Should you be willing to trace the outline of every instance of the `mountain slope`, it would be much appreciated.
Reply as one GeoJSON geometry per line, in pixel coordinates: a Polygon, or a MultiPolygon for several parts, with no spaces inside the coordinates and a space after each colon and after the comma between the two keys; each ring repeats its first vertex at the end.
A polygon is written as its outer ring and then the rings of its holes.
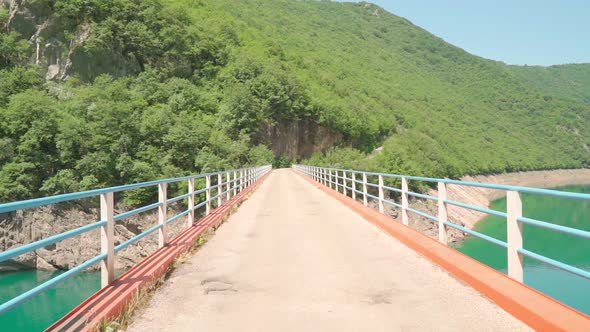
{"type": "MultiPolygon", "coordinates": [[[[311,158],[316,163],[353,166],[395,172],[455,177],[461,175],[537,169],[585,167],[590,161],[590,106],[573,100],[547,97],[546,91],[517,76],[506,65],[471,55],[403,19],[369,3],[343,3],[327,1],[261,0],[165,0],[41,1],[12,1],[0,11],[0,64],[0,199],[8,200],[137,181],[178,174],[267,162],[275,157],[284,166],[291,159],[311,158]],[[372,156],[366,155],[381,145],[382,152],[372,156]]],[[[152,199],[156,192],[144,191],[125,198],[130,205],[152,199]]]]}
{"type": "Polygon", "coordinates": [[[546,67],[538,66],[508,66],[509,71],[519,77],[532,86],[537,88],[549,97],[560,98],[574,100],[583,103],[590,104],[590,64],[574,64],[558,65],[546,67]]]}
{"type": "MultiPolygon", "coordinates": [[[[589,127],[588,107],[574,102],[545,100],[539,90],[507,72],[504,64],[471,55],[403,19],[367,3],[342,3],[307,1],[245,1],[238,4],[233,1],[222,0],[207,4],[210,16],[220,12],[230,17],[240,39],[240,46],[233,51],[236,57],[254,57],[260,61],[276,61],[295,73],[308,90],[311,100],[320,105],[319,121],[346,134],[357,148],[371,148],[381,144],[384,137],[388,137],[379,167],[397,171],[445,175],[563,167],[581,167],[588,162],[588,136],[585,132],[589,127]]],[[[197,18],[206,16],[207,10],[197,9],[194,14],[197,18]]]]}

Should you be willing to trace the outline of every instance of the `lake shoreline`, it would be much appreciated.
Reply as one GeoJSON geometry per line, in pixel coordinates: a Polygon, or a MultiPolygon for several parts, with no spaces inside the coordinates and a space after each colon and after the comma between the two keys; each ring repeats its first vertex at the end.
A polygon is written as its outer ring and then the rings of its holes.
{"type": "MultiPolygon", "coordinates": [[[[550,170],[508,173],[491,175],[466,176],[461,178],[462,181],[467,181],[510,185],[541,188],[554,188],[569,185],[590,185],[590,169],[558,169],[554,170],[550,170]]],[[[449,199],[483,207],[489,207],[492,201],[505,196],[505,192],[500,190],[472,187],[452,185],[448,185],[448,195],[449,199]]],[[[473,228],[482,219],[488,215],[486,214],[453,206],[448,206],[448,213],[450,221],[461,221],[467,228],[473,228]]]]}

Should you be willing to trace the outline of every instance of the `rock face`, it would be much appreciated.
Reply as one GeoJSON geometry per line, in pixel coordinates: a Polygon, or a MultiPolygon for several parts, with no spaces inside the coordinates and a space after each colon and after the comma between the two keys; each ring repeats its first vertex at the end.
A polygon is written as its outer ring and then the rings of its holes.
{"type": "Polygon", "coordinates": [[[309,158],[313,152],[326,150],[328,148],[344,141],[342,135],[334,132],[327,128],[319,125],[311,119],[302,119],[302,120],[290,122],[281,122],[273,124],[268,124],[263,127],[259,135],[257,143],[268,145],[277,156],[287,156],[290,160],[309,158]]]}
{"type": "MultiPolygon", "coordinates": [[[[47,206],[39,208],[0,215],[0,252],[8,249],[35,241],[98,221],[99,212],[95,209],[85,210],[79,207],[59,208],[55,206],[47,206]]],[[[100,254],[100,230],[96,229],[20,256],[6,262],[0,263],[0,271],[6,271],[28,269],[57,270],[68,270],[100,254]]],[[[116,255],[116,269],[128,269],[141,259],[154,252],[157,248],[157,235],[154,233],[123,249],[116,255]]],[[[115,245],[127,240],[153,226],[157,223],[156,211],[151,211],[116,222],[115,231],[115,245]]],[[[168,226],[168,234],[177,234],[185,224],[181,221],[168,226]]],[[[90,269],[99,269],[98,264],[90,269]]],[[[176,212],[169,211],[171,217],[176,212]]]]}
{"type": "Polygon", "coordinates": [[[90,36],[91,26],[86,23],[79,24],[73,34],[66,37],[63,33],[63,29],[53,16],[51,11],[52,5],[44,6],[35,1],[29,0],[1,0],[0,5],[9,9],[8,30],[17,32],[28,39],[33,50],[30,62],[38,65],[45,70],[45,77],[49,80],[59,81],[64,80],[75,72],[82,80],[91,80],[101,74],[107,73],[118,76],[140,72],[140,66],[135,60],[110,51],[104,51],[99,54],[89,54],[84,50],[83,46],[90,36]]]}

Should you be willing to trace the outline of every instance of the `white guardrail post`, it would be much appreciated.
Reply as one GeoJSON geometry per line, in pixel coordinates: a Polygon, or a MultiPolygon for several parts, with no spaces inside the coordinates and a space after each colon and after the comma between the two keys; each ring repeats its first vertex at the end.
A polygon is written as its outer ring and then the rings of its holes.
{"type": "Polygon", "coordinates": [[[158,231],[158,248],[161,248],[165,246],[167,242],[166,222],[167,220],[167,183],[158,183],[158,194],[160,206],[158,208],[158,222],[161,226],[158,231]]]}
{"type": "Polygon", "coordinates": [[[212,176],[208,175],[206,177],[206,191],[205,189],[206,197],[206,211],[205,215],[209,215],[211,211],[211,177],[212,176]]]}
{"type": "Polygon", "coordinates": [[[216,190],[217,198],[217,207],[221,206],[222,204],[222,196],[221,194],[223,189],[222,188],[222,177],[221,173],[218,173],[217,176],[217,192],[216,190]]]}
{"type": "Polygon", "coordinates": [[[347,179],[346,175],[346,171],[342,171],[342,185],[343,193],[346,197],[347,195],[347,183],[346,179],[347,179]]]}
{"type": "Polygon", "coordinates": [[[330,170],[332,169],[328,170],[329,188],[332,189],[332,170],[330,170]]]}
{"type": "Polygon", "coordinates": [[[107,221],[106,225],[101,226],[101,254],[105,254],[108,256],[101,261],[101,288],[108,286],[114,279],[115,272],[114,267],[115,256],[114,249],[114,196],[113,191],[100,195],[100,211],[101,221],[107,221]]]}
{"type": "Polygon", "coordinates": [[[363,172],[362,177],[363,185],[362,183],[363,197],[363,202],[364,206],[366,206],[368,205],[367,194],[367,174],[363,172]]]}
{"type": "Polygon", "coordinates": [[[384,213],[384,190],[383,186],[384,184],[383,177],[382,175],[378,175],[378,188],[379,198],[378,203],[379,211],[380,213],[384,213]]]}
{"type": "Polygon", "coordinates": [[[237,192],[237,188],[238,184],[237,179],[237,171],[234,170],[233,173],[233,181],[232,185],[233,189],[233,196],[236,196],[237,192]]]}
{"type": "Polygon", "coordinates": [[[447,245],[447,229],[445,223],[448,219],[447,210],[447,204],[443,201],[447,200],[447,193],[446,184],[443,182],[438,182],[438,239],[442,244],[447,245]]]}
{"type": "Polygon", "coordinates": [[[523,282],[524,273],[523,268],[523,256],[517,251],[523,247],[522,226],[517,219],[522,217],[522,202],[520,193],[517,191],[507,191],[507,244],[508,276],[520,282],[523,282]]]}
{"type": "Polygon", "coordinates": [[[226,172],[226,192],[227,190],[226,196],[226,200],[229,201],[231,197],[231,187],[230,189],[231,182],[230,184],[231,180],[230,171],[226,172]]]}
{"type": "Polygon", "coordinates": [[[351,193],[352,199],[356,201],[356,176],[354,171],[352,171],[351,174],[352,181],[351,182],[352,188],[351,193]]]}
{"type": "Polygon", "coordinates": [[[240,192],[243,191],[244,183],[244,171],[242,168],[239,172],[240,176],[239,185],[239,190],[240,192]]]}
{"type": "Polygon", "coordinates": [[[188,208],[189,212],[187,218],[187,227],[189,227],[193,226],[194,222],[194,202],[195,180],[194,178],[189,178],[188,181],[188,194],[189,192],[188,201],[188,208]]]}
{"type": "Polygon", "coordinates": [[[402,223],[407,226],[409,223],[408,213],[407,209],[409,205],[408,202],[408,196],[407,191],[408,193],[408,188],[407,179],[404,177],[401,178],[402,202],[402,223]]]}

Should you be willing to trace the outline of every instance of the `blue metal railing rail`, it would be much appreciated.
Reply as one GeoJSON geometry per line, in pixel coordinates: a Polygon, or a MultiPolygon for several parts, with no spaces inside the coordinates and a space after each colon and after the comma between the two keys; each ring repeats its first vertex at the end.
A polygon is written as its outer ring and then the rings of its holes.
{"type": "Polygon", "coordinates": [[[0,305],[0,314],[7,312],[44,291],[66,280],[83,271],[94,264],[101,263],[101,284],[104,288],[114,280],[114,261],[116,253],[144,237],[158,231],[158,249],[167,244],[167,235],[166,226],[178,220],[182,217],[187,216],[187,222],[186,227],[191,227],[195,221],[195,211],[201,207],[205,207],[204,215],[208,215],[216,199],[216,207],[251,185],[273,168],[269,165],[253,167],[229,170],[125,185],[40,198],[0,204],[0,213],[5,213],[85,198],[100,196],[100,220],[87,225],[0,252],[0,263],[18,256],[99,228],[101,232],[101,254],[92,258],[77,266],[23,293],[0,305]],[[114,224],[118,221],[140,213],[150,211],[158,208],[158,224],[135,236],[115,246],[114,241],[114,224]],[[157,202],[115,215],[114,210],[114,193],[157,185],[159,198],[157,202]],[[188,181],[188,193],[171,198],[167,198],[167,184],[188,181]],[[169,218],[167,216],[167,204],[187,200],[188,208],[169,218]],[[195,180],[205,178],[205,187],[197,190],[195,186],[195,180]],[[205,199],[195,205],[195,196],[205,193],[205,199]],[[212,185],[212,178],[216,179],[216,183],[212,185]],[[215,196],[210,196],[214,190],[215,196]]]}
{"type": "Polygon", "coordinates": [[[438,240],[448,246],[447,231],[448,227],[454,228],[488,242],[507,249],[508,267],[508,275],[522,283],[524,278],[523,257],[524,256],[590,280],[590,271],[585,270],[550,258],[523,248],[522,224],[526,224],[587,239],[590,239],[590,231],[583,230],[525,217],[522,214],[522,205],[521,194],[526,193],[590,201],[590,194],[567,192],[556,190],[456,180],[352,170],[302,165],[294,165],[293,168],[317,181],[346,195],[349,190],[353,199],[357,200],[357,194],[362,195],[363,205],[368,206],[368,197],[377,200],[379,211],[384,214],[384,204],[392,205],[401,209],[402,224],[409,225],[408,211],[434,221],[438,224],[438,240]],[[507,224],[507,241],[503,241],[471,229],[466,228],[449,220],[447,210],[448,205],[454,206],[504,218],[507,224]],[[447,199],[447,188],[448,184],[500,190],[506,192],[507,212],[493,210],[488,208],[447,199]],[[434,196],[408,191],[408,180],[424,181],[438,184],[438,196],[434,196]],[[434,216],[409,206],[408,201],[409,196],[435,201],[438,205],[438,215],[434,216]],[[402,188],[396,188],[383,184],[386,178],[400,179],[402,188]],[[396,202],[389,199],[390,195],[386,195],[385,191],[401,193],[401,202],[396,202]],[[378,196],[372,195],[366,188],[377,189],[378,196]],[[377,183],[370,183],[367,178],[377,178],[377,183]],[[356,189],[359,184],[362,190],[356,189]]]}

